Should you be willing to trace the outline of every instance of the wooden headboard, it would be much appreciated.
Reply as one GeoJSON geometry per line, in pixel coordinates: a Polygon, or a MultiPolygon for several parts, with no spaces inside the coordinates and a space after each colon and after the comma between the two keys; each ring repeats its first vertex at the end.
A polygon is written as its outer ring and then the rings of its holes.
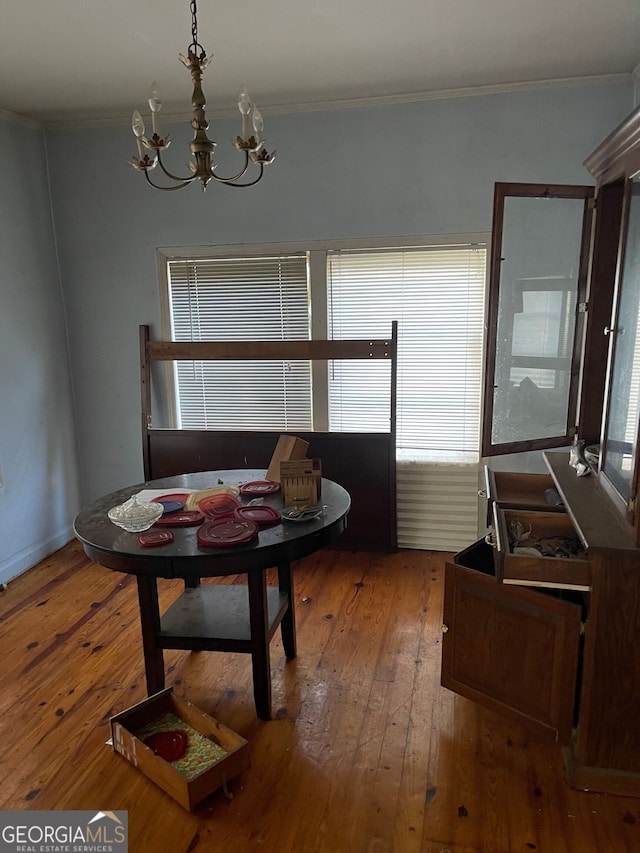
{"type": "Polygon", "coordinates": [[[386,359],[391,361],[390,396],[390,427],[388,432],[291,432],[309,443],[307,456],[321,459],[323,476],[340,484],[350,493],[352,504],[348,519],[347,529],[338,542],[339,547],[393,549],[397,544],[396,505],[396,424],[397,322],[393,322],[391,338],[384,340],[355,340],[192,342],[150,341],[149,326],[140,326],[141,383],[143,458],[145,479],[149,480],[189,472],[238,468],[267,468],[279,436],[286,431],[254,431],[171,429],[153,428],[151,382],[152,364],[159,361],[292,359],[327,360],[350,359],[386,359]]]}

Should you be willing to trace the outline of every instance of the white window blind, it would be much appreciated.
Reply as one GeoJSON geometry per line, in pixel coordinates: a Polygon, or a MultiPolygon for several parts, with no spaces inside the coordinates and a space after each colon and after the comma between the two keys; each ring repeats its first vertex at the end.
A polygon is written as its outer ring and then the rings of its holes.
{"type": "MultiPolygon", "coordinates": [[[[392,320],[398,320],[397,446],[399,458],[449,462],[478,462],[479,455],[486,249],[484,243],[384,250],[342,250],[328,253],[328,296],[331,337],[340,338],[389,336],[392,320]]],[[[388,365],[384,362],[363,363],[354,361],[331,364],[329,379],[329,428],[350,431],[388,429],[388,365]]]]}
{"type": "MultiPolygon", "coordinates": [[[[170,260],[167,264],[171,334],[174,341],[277,340],[297,340],[310,338],[309,290],[306,253],[279,256],[176,260],[170,260]]],[[[179,428],[283,430],[310,430],[312,417],[310,365],[308,361],[198,361],[175,363],[177,421],[179,428]]]]}

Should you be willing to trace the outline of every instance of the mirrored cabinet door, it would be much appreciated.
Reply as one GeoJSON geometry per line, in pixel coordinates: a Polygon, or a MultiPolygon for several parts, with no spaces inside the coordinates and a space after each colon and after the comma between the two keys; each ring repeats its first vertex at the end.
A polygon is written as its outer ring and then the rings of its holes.
{"type": "Polygon", "coordinates": [[[611,336],[611,357],[605,420],[603,434],[601,472],[609,482],[619,501],[626,506],[629,520],[634,521],[636,482],[638,476],[636,456],[640,405],[640,175],[628,182],[626,197],[626,229],[622,243],[621,263],[614,321],[611,327],[604,330],[611,336]]]}
{"type": "Polygon", "coordinates": [[[491,277],[489,293],[489,313],[483,437],[483,456],[565,445],[570,442],[576,423],[576,407],[582,337],[581,312],[584,308],[593,187],[497,184],[495,190],[491,277]]]}

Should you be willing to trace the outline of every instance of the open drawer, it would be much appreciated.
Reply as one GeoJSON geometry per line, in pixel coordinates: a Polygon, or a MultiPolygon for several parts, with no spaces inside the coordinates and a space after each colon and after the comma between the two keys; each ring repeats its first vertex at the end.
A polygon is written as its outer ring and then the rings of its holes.
{"type": "Polygon", "coordinates": [[[538,729],[550,733],[564,743],[568,742],[573,722],[582,614],[579,594],[562,590],[536,591],[497,583],[493,568],[493,549],[481,540],[454,557],[455,562],[445,564],[445,581],[441,683],[445,687],[492,710],[508,712],[538,729]]]}
{"type": "Polygon", "coordinates": [[[550,474],[543,474],[494,471],[485,465],[486,498],[491,503],[498,503],[504,508],[518,508],[542,511],[559,512],[565,512],[564,504],[550,503],[545,495],[550,489],[557,493],[555,484],[550,474]]]}
{"type": "Polygon", "coordinates": [[[554,512],[537,512],[502,508],[494,503],[494,516],[496,573],[498,580],[506,584],[518,584],[527,586],[561,588],[587,591],[591,588],[592,565],[567,514],[554,512]]]}

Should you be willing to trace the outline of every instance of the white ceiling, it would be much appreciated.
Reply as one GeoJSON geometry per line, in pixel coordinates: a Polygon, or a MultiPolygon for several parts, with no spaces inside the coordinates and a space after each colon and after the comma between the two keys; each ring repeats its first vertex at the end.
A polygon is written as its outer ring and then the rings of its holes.
{"type": "MultiPolygon", "coordinates": [[[[213,60],[203,80],[209,114],[227,113],[235,107],[239,85],[244,82],[264,113],[397,97],[431,97],[444,91],[606,75],[629,74],[640,62],[640,0],[243,0],[199,0],[199,40],[213,60]]],[[[134,108],[146,107],[151,80],[159,81],[166,115],[186,115],[192,91],[188,72],[176,57],[191,43],[191,16],[188,0],[3,0],[0,34],[0,109],[49,124],[126,121],[134,108]]]]}

